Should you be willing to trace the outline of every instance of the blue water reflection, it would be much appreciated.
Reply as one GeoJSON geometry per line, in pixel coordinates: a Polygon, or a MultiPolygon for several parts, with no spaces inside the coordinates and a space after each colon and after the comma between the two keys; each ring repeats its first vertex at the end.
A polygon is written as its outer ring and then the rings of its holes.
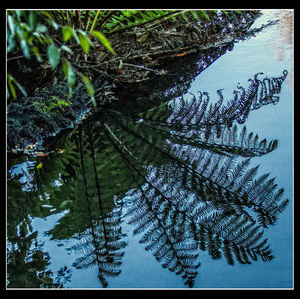
{"type": "MultiPolygon", "coordinates": [[[[241,264],[236,262],[233,266],[229,265],[224,257],[220,259],[212,258],[213,254],[209,254],[205,251],[199,251],[195,263],[201,263],[192,286],[199,289],[232,288],[293,288],[293,282],[293,82],[293,10],[265,10],[252,27],[259,26],[269,21],[279,18],[279,22],[266,28],[250,39],[235,44],[232,50],[221,56],[194,79],[186,95],[207,92],[212,100],[215,94],[215,103],[219,99],[215,90],[223,89],[223,97],[230,100],[239,83],[242,87],[249,85],[248,79],[258,72],[263,72],[262,77],[280,77],[284,69],[288,70],[288,75],[281,87],[280,100],[276,105],[268,105],[249,114],[246,125],[248,132],[254,132],[268,141],[278,139],[278,147],[263,156],[255,156],[251,158],[249,168],[260,165],[256,177],[270,172],[270,177],[275,177],[278,188],[284,188],[283,199],[289,198],[289,204],[274,227],[263,230],[264,238],[268,238],[274,258],[266,263],[260,259],[250,264],[241,264]]],[[[55,200],[55,191],[49,191],[46,187],[44,195],[40,198],[43,203],[40,210],[47,209],[47,217],[41,217],[41,212],[30,218],[31,232],[37,231],[36,242],[42,246],[42,250],[52,258],[46,268],[59,278],[55,280],[61,282],[65,288],[101,288],[105,286],[113,289],[126,288],[187,288],[181,276],[165,269],[155,259],[150,250],[145,251],[145,245],[140,242],[142,235],[135,232],[136,226],[130,224],[133,215],[126,215],[134,206],[136,193],[134,184],[144,186],[136,188],[142,193],[150,192],[148,187],[152,172],[158,171],[159,165],[151,165],[152,159],[144,169],[149,178],[141,183],[133,176],[131,184],[133,189],[123,190],[121,184],[115,187],[117,191],[113,203],[103,207],[99,202],[104,232],[98,232],[110,242],[123,241],[122,245],[112,245],[112,253],[124,251],[120,258],[122,261],[120,274],[117,267],[113,269],[117,275],[106,275],[99,284],[99,269],[95,267],[76,267],[81,256],[93,256],[94,252],[90,247],[78,251],[81,236],[87,236],[85,242],[89,242],[89,235],[99,236],[95,232],[99,224],[94,218],[93,214],[95,206],[89,206],[91,230],[82,232],[81,219],[76,219],[81,234],[73,234],[65,227],[72,208],[66,197],[58,206],[55,200]],[[110,227],[118,226],[118,232],[114,231],[113,238],[105,228],[105,222],[111,212],[114,218],[110,227]],[[64,274],[59,276],[61,267],[69,270],[70,277],[64,274]],[[118,198],[117,194],[122,194],[122,198],[118,198]],[[64,233],[58,232],[58,226],[64,233]]],[[[64,192],[61,175],[52,179],[58,182],[54,189],[64,192]]],[[[111,134],[112,126],[103,128],[114,137],[115,144],[122,136],[114,136],[119,133],[118,128],[111,134]]],[[[133,155],[134,148],[127,144],[122,149],[128,156],[133,155]]],[[[84,149],[80,148],[80,156],[89,155],[94,158],[94,153],[85,153],[84,149]]],[[[88,130],[79,138],[86,138],[90,143],[99,142],[88,139],[88,130]]],[[[90,187],[97,190],[98,198],[103,195],[97,185],[90,187]]],[[[99,172],[99,176],[107,171],[108,166],[104,165],[99,172]]],[[[92,201],[92,196],[82,200],[83,205],[92,201]]],[[[174,150],[172,141],[163,144],[174,150]]],[[[92,244],[98,249],[100,240],[92,244]]],[[[107,157],[112,153],[104,147],[107,157]]],[[[176,185],[172,177],[167,177],[169,181],[176,185]]],[[[97,262],[99,267],[104,265],[102,260],[97,262]]],[[[108,169],[114,174],[119,169],[108,169]]],[[[131,162],[127,162],[133,169],[135,165],[131,162]]],[[[74,199],[79,190],[74,189],[74,199]]],[[[105,140],[105,133],[99,136],[105,140]]],[[[175,166],[166,162],[167,167],[175,166]]],[[[143,117],[137,121],[142,124],[143,117]]],[[[29,170],[25,170],[26,174],[30,175],[29,170]]],[[[89,166],[86,161],[86,171],[89,166]]],[[[18,170],[15,175],[22,173],[18,170]]],[[[22,166],[30,162],[23,162],[22,166]]]]}

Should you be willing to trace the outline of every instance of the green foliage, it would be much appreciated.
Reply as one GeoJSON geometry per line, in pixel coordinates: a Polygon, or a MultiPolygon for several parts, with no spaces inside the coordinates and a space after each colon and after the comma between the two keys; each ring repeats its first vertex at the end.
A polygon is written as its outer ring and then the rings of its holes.
{"type": "MultiPolygon", "coordinates": [[[[35,56],[38,62],[44,62],[40,51],[45,48],[46,56],[53,71],[62,61],[62,66],[67,80],[70,94],[73,86],[76,73],[81,78],[94,104],[95,104],[93,96],[94,92],[94,88],[89,79],[71,65],[64,56],[62,52],[66,52],[72,56],[73,52],[68,46],[61,44],[59,47],[52,37],[52,31],[61,30],[63,42],[67,42],[72,36],[76,43],[81,46],[82,50],[87,54],[89,53],[89,48],[95,46],[86,33],[80,29],[74,29],[68,25],[64,26],[55,22],[52,18],[52,15],[47,12],[39,11],[8,10],[7,15],[7,53],[12,52],[15,48],[19,47],[23,54],[27,59],[31,59],[31,53],[35,56]]],[[[7,74],[8,87],[7,92],[8,99],[12,95],[16,100],[16,94],[15,89],[12,83],[14,83],[24,95],[27,95],[23,87],[15,80],[11,74],[7,74]]],[[[109,42],[104,35],[96,31],[92,34],[110,51],[116,55],[109,42]]]]}
{"type": "Polygon", "coordinates": [[[58,107],[63,109],[71,105],[71,102],[67,99],[59,99],[58,97],[54,96],[53,95],[52,99],[49,104],[46,104],[42,102],[38,102],[34,104],[42,111],[49,113],[51,113],[53,109],[57,108],[58,107]]]}
{"type": "Polygon", "coordinates": [[[71,96],[72,92],[72,87],[75,83],[76,79],[76,76],[74,70],[71,65],[68,61],[67,59],[63,59],[62,62],[62,67],[64,74],[67,79],[68,86],[69,92],[69,97],[71,96]]]}
{"type": "Polygon", "coordinates": [[[58,48],[53,44],[52,44],[48,46],[47,50],[47,54],[48,60],[53,70],[54,69],[55,69],[58,64],[59,64],[60,60],[60,52],[58,48]]]}
{"type": "MultiPolygon", "coordinates": [[[[218,11],[192,10],[122,10],[104,11],[100,10],[94,11],[92,10],[87,12],[81,12],[81,16],[82,15],[89,13],[89,21],[86,25],[86,30],[89,26],[89,23],[92,23],[90,32],[95,29],[100,30],[106,34],[110,34],[119,32],[130,29],[134,27],[152,26],[166,20],[171,19],[175,20],[184,19],[188,21],[188,17],[192,17],[200,20],[205,19],[210,21],[210,14],[216,14],[218,11]]],[[[62,11],[61,14],[65,14],[62,11]]]]}
{"type": "Polygon", "coordinates": [[[80,76],[85,85],[85,86],[90,97],[95,108],[96,106],[96,104],[94,96],[94,88],[92,84],[88,78],[89,77],[83,76],[85,75],[80,74],[80,76]]]}
{"type": "Polygon", "coordinates": [[[110,43],[102,33],[98,31],[93,30],[92,32],[91,30],[91,34],[97,38],[103,45],[115,55],[116,55],[115,51],[113,49],[110,44],[110,43]]]}
{"type": "Polygon", "coordinates": [[[8,88],[7,86],[7,94],[9,98],[11,92],[13,98],[16,99],[16,94],[15,85],[21,91],[24,96],[27,96],[26,90],[21,86],[13,76],[9,73],[7,75],[8,88]]]}
{"type": "Polygon", "coordinates": [[[90,46],[93,46],[93,44],[89,38],[88,37],[86,33],[81,30],[78,30],[79,38],[79,42],[82,48],[86,54],[88,54],[90,46]]]}
{"type": "MultiPolygon", "coordinates": [[[[71,61],[74,61],[67,55],[73,55],[72,46],[79,45],[83,51],[85,61],[91,47],[95,47],[95,43],[94,38],[102,44],[112,55],[117,55],[105,35],[115,34],[136,27],[140,28],[145,27],[149,29],[158,24],[169,20],[189,22],[196,19],[204,22],[208,21],[212,21],[212,17],[221,14],[225,14],[225,11],[209,10],[210,11],[200,10],[51,10],[47,11],[13,10],[7,10],[7,53],[11,53],[14,49],[19,49],[26,58],[30,59],[33,53],[38,62],[43,62],[45,55],[53,71],[61,63],[65,60],[69,60],[69,64],[68,69],[74,69],[66,74],[66,78],[71,92],[73,80],[70,80],[70,73],[76,74],[81,78],[94,105],[95,105],[94,92],[94,88],[89,78],[75,67],[71,61]]],[[[9,91],[8,99],[12,93],[14,99],[16,99],[15,90],[8,84],[9,91]]],[[[238,12],[233,12],[227,13],[233,15],[238,12]]],[[[23,94],[23,90],[19,87],[23,94]]]]}
{"type": "Polygon", "coordinates": [[[41,14],[37,11],[27,11],[17,10],[13,11],[9,10],[7,12],[7,22],[8,26],[7,35],[7,52],[10,52],[19,44],[20,47],[24,56],[28,59],[31,57],[31,52],[39,62],[43,61],[42,57],[39,52],[38,48],[39,44],[45,44],[49,43],[49,38],[45,38],[44,35],[48,30],[47,26],[42,24],[40,18],[41,14]]]}

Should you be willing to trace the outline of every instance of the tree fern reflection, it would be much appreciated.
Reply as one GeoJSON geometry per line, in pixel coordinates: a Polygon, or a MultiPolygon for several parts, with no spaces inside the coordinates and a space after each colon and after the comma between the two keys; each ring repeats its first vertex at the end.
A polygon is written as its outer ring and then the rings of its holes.
{"type": "Polygon", "coordinates": [[[132,204],[127,209],[126,219],[134,226],[133,233],[140,236],[140,241],[163,267],[181,276],[185,285],[192,287],[200,269],[200,253],[205,250],[212,259],[224,258],[229,265],[251,263],[258,260],[269,261],[273,259],[272,250],[264,232],[277,221],[289,201],[283,197],[284,192],[269,174],[257,175],[259,166],[251,167],[251,157],[261,157],[277,149],[278,140],[267,140],[248,130],[245,124],[250,113],[267,105],[278,103],[281,86],[287,75],[285,70],[282,76],[259,79],[261,72],[254,75],[247,88],[238,85],[231,99],[225,100],[221,89],[217,90],[217,99],[213,102],[210,95],[203,91],[197,93],[154,101],[145,108],[139,106],[133,115],[128,114],[129,109],[115,105],[103,108],[97,122],[89,121],[49,144],[49,156],[36,158],[38,163],[43,162],[42,170],[34,168],[33,183],[37,189],[27,193],[37,201],[39,208],[42,204],[35,195],[48,194],[43,204],[52,203],[52,214],[63,210],[67,211],[64,215],[48,233],[52,239],[77,238],[76,244],[68,249],[76,252],[76,260],[72,265],[78,269],[96,268],[101,286],[108,287],[108,277],[115,277],[121,274],[123,256],[126,252],[125,234],[121,231],[124,214],[122,207],[123,199],[129,196],[132,204]],[[57,147],[65,149],[62,154],[57,155],[57,147]],[[60,184],[53,186],[53,181],[59,178],[60,184]]]}
{"type": "Polygon", "coordinates": [[[273,258],[267,239],[263,237],[264,228],[274,224],[287,204],[288,200],[281,201],[283,190],[278,188],[273,179],[268,179],[268,175],[264,175],[255,180],[258,166],[249,169],[250,157],[241,161],[240,157],[262,156],[276,149],[278,141],[259,140],[258,134],[247,133],[246,125],[239,129],[239,125],[244,124],[250,112],[270,103],[277,104],[281,84],[287,75],[285,70],[282,77],[259,80],[257,73],[247,90],[238,85],[241,92],[235,90],[234,99],[225,103],[221,91],[217,92],[220,98],[216,103],[210,104],[208,93],[199,93],[199,97],[193,96],[189,101],[182,98],[165,103],[139,114],[139,121],[112,110],[108,112],[111,120],[104,125],[105,133],[118,154],[127,164],[134,177],[143,179],[143,185],[137,187],[134,202],[127,215],[132,217],[129,223],[135,225],[134,234],[143,234],[140,243],[147,243],[145,250],[151,250],[156,258],[164,267],[181,275],[187,285],[192,287],[200,264],[198,260],[198,249],[207,251],[213,259],[220,259],[223,255],[231,266],[237,261],[242,264],[248,264],[259,259],[267,262],[273,258]]]}

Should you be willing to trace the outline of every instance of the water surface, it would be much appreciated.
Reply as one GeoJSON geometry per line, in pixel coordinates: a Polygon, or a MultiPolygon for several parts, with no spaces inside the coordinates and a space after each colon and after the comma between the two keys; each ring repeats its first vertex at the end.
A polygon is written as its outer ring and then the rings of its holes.
{"type": "MultiPolygon", "coordinates": [[[[124,106],[118,104],[91,121],[58,137],[45,146],[45,153],[8,157],[7,221],[8,287],[17,288],[59,287],[70,288],[197,288],[201,289],[222,288],[293,288],[293,45],[293,10],[265,10],[253,27],[278,19],[277,23],[264,29],[254,37],[237,43],[216,56],[212,63],[197,73],[197,65],[190,64],[190,73],[196,73],[194,77],[182,74],[183,87],[179,84],[162,92],[128,96],[124,106]],[[272,96],[272,103],[250,111],[243,123],[234,122],[239,137],[245,125],[248,133],[252,132],[268,142],[276,140],[277,146],[249,148],[237,137],[234,145],[229,136],[224,139],[224,146],[214,146],[221,143],[219,133],[209,131],[203,117],[199,126],[195,125],[201,107],[189,118],[187,110],[180,110],[181,94],[191,111],[196,108],[188,103],[192,103],[193,95],[199,99],[201,91],[203,105],[206,91],[212,104],[221,100],[216,91],[222,89],[225,105],[239,85],[247,89],[256,74],[258,79],[284,77],[277,100],[272,96]],[[289,203],[273,224],[269,218],[272,209],[265,203],[277,197],[279,204],[288,198],[289,203]],[[270,175],[260,183],[266,187],[254,192],[253,199],[242,197],[265,173],[270,175]],[[238,164],[250,158],[232,183],[228,183],[238,164]],[[180,119],[178,111],[186,113],[186,118],[177,123],[176,118],[180,119]],[[246,174],[259,165],[247,182],[246,174]],[[183,123],[194,125],[192,130],[184,128],[183,123]],[[133,105],[136,115],[128,114],[133,105]],[[224,171],[231,160],[231,171],[224,171]],[[226,256],[226,241],[231,244],[226,256]],[[283,75],[284,70],[288,71],[286,79],[283,75]]],[[[227,129],[219,127],[224,137],[227,129]]]]}

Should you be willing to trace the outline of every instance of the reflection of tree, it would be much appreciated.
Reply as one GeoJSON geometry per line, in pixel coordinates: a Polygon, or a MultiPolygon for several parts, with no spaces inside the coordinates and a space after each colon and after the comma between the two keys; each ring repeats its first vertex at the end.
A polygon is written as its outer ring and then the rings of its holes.
{"type": "Polygon", "coordinates": [[[120,240],[122,236],[120,226],[120,221],[121,211],[114,210],[107,215],[104,215],[104,210],[102,198],[102,190],[100,189],[100,185],[96,163],[94,137],[91,132],[87,132],[88,136],[88,142],[93,168],[96,191],[95,193],[97,198],[98,207],[96,207],[99,216],[95,219],[93,219],[92,212],[92,205],[91,200],[93,200],[93,189],[88,184],[88,176],[89,171],[87,163],[89,162],[87,156],[85,159],[84,157],[81,127],[79,130],[79,144],[81,168],[83,181],[85,189],[85,197],[89,221],[89,228],[81,236],[81,240],[73,247],[76,251],[80,250],[82,255],[74,264],[75,268],[84,268],[97,265],[98,269],[98,278],[105,288],[108,284],[104,275],[117,276],[120,272],[121,259],[125,252],[118,251],[126,245],[126,243],[120,240]]]}
{"type": "Polygon", "coordinates": [[[45,198],[39,197],[34,172],[34,163],[25,160],[20,158],[9,160],[10,162],[14,161],[13,164],[19,166],[20,172],[17,176],[12,167],[11,169],[7,184],[8,189],[7,196],[7,230],[8,247],[7,248],[7,287],[10,288],[60,288],[70,277],[70,270],[65,267],[54,276],[53,271],[46,269],[50,264],[51,259],[48,253],[43,252],[43,244],[38,244],[37,237],[37,231],[32,232],[31,217],[44,217],[52,213],[49,208],[42,206],[50,202],[45,198]]]}
{"type": "Polygon", "coordinates": [[[72,271],[65,266],[60,269],[55,277],[53,277],[53,271],[46,269],[50,263],[50,258],[48,253],[44,253],[42,249],[43,244],[39,244],[36,240],[37,232],[34,232],[26,236],[24,231],[21,228],[19,236],[14,238],[13,242],[9,244],[10,248],[7,255],[7,277],[8,281],[7,286],[9,288],[61,288],[66,281],[70,281],[71,274],[69,273],[72,271]]]}
{"type": "MultiPolygon", "coordinates": [[[[240,263],[250,263],[260,258],[265,262],[273,258],[268,242],[263,235],[264,229],[274,224],[287,204],[287,200],[282,201],[283,189],[278,189],[273,179],[269,179],[267,173],[255,179],[258,167],[250,168],[250,157],[264,155],[276,149],[278,141],[261,139],[255,133],[248,133],[244,124],[250,112],[268,104],[277,104],[281,85],[287,74],[286,70],[281,77],[259,79],[259,73],[252,78],[247,89],[239,85],[233,94],[233,99],[225,102],[221,90],[217,90],[218,100],[212,103],[209,95],[205,92],[185,97],[176,97],[169,101],[162,100],[151,106],[139,107],[134,115],[128,115],[126,106],[117,109],[113,106],[103,109],[100,120],[81,126],[69,134],[55,140],[54,144],[49,146],[49,151],[54,152],[45,157],[37,157],[38,162],[43,162],[43,167],[35,170],[35,189],[27,194],[37,199],[38,193],[43,203],[51,204],[56,211],[69,210],[49,233],[54,240],[75,237],[81,239],[71,248],[80,254],[73,266],[78,268],[97,267],[99,280],[104,288],[108,285],[106,277],[119,275],[125,245],[121,229],[122,199],[129,190],[133,201],[128,213],[131,224],[135,225],[134,234],[142,234],[140,242],[146,245],[146,250],[151,250],[162,266],[182,276],[185,283],[192,288],[200,264],[198,260],[199,250],[205,250],[214,260],[224,256],[229,264],[240,263]],[[57,148],[65,150],[62,154],[58,154],[57,148]],[[60,184],[53,185],[53,180],[59,180],[60,184]]],[[[12,203],[17,199],[10,198],[12,203]]]]}
{"type": "Polygon", "coordinates": [[[239,161],[236,156],[249,156],[263,155],[277,148],[277,140],[267,143],[266,139],[259,141],[258,135],[248,134],[245,126],[238,134],[238,126],[232,122],[244,123],[251,111],[271,103],[276,104],[279,99],[276,95],[280,92],[281,85],[287,74],[285,70],[282,77],[260,80],[255,76],[247,90],[239,86],[240,91],[235,91],[235,99],[224,104],[222,93],[218,91],[220,98],[218,102],[210,105],[208,95],[203,93],[199,98],[173,100],[139,114],[139,118],[131,118],[113,110],[109,110],[109,121],[104,122],[103,129],[119,157],[126,162],[134,177],[143,179],[143,184],[137,187],[132,196],[133,204],[128,213],[131,217],[130,223],[135,225],[134,234],[143,233],[140,243],[147,243],[146,250],[152,250],[155,257],[163,266],[181,275],[187,285],[192,286],[199,266],[197,249],[206,250],[216,260],[223,254],[229,264],[233,265],[235,260],[243,264],[257,260],[259,256],[264,262],[273,259],[267,240],[263,238],[263,229],[273,225],[287,204],[288,200],[281,201],[284,189],[278,189],[273,179],[268,179],[268,175],[263,175],[254,180],[258,167],[248,169],[251,159],[239,161]],[[147,169],[146,176],[143,169],[147,169]]]}
{"type": "Polygon", "coordinates": [[[7,287],[11,288],[16,287],[39,287],[42,283],[42,278],[46,277],[40,277],[37,273],[37,271],[43,271],[49,263],[49,257],[45,256],[42,251],[37,248],[31,251],[29,248],[33,239],[37,236],[37,231],[25,237],[21,231],[21,235],[15,243],[10,246],[14,247],[9,251],[7,258],[8,262],[7,270],[9,283],[8,283],[7,287]]]}
{"type": "MultiPolygon", "coordinates": [[[[144,176],[140,170],[143,164],[143,160],[133,160],[132,157],[138,158],[133,148],[122,148],[118,145],[119,137],[113,136],[110,131],[110,137],[118,149],[120,154],[136,176],[144,178],[144,184],[137,189],[133,198],[134,204],[128,214],[133,218],[129,221],[136,226],[134,233],[144,233],[140,243],[147,243],[146,250],[152,249],[157,261],[163,261],[163,266],[182,275],[188,285],[192,286],[196,271],[199,264],[196,260],[198,246],[203,250],[207,249],[212,258],[220,258],[222,250],[229,264],[234,264],[233,255],[241,263],[250,263],[249,259],[256,260],[259,255],[264,261],[272,258],[271,253],[265,240],[261,240],[263,231],[260,226],[267,226],[274,223],[278,215],[285,207],[287,201],[279,203],[283,189],[275,192],[276,186],[273,179],[267,181],[267,175],[260,177],[257,181],[253,181],[258,167],[247,170],[249,159],[236,164],[234,158],[216,154],[205,149],[192,151],[188,147],[185,152],[182,145],[172,154],[159,149],[156,145],[156,155],[151,156],[153,164],[157,165],[163,155],[169,160],[168,167],[164,167],[160,170],[148,166],[148,175],[144,176]],[[257,214],[258,221],[253,218],[248,210],[252,208],[257,214]]],[[[141,151],[140,147],[136,148],[141,151]]]]}

